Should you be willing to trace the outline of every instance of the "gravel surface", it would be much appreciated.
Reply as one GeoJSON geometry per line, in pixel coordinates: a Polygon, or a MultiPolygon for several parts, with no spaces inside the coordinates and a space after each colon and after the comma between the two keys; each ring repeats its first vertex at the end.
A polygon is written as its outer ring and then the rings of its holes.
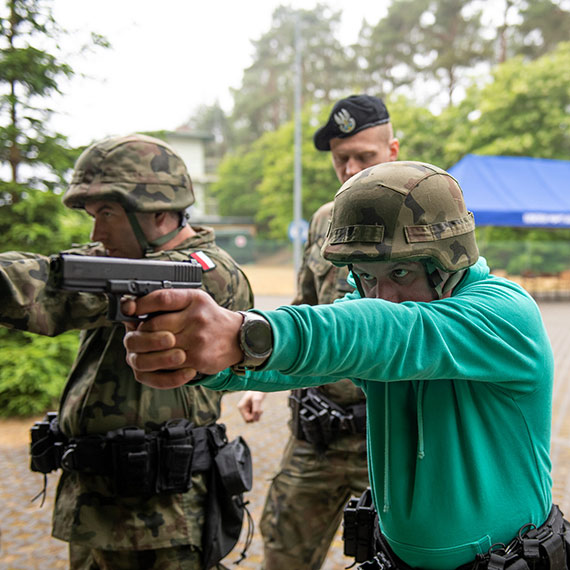
{"type": "MultiPolygon", "coordinates": [[[[0,421],[0,500],[2,517],[0,521],[0,570],[59,569],[67,569],[67,549],[65,544],[50,537],[51,513],[57,476],[50,475],[45,503],[41,508],[40,501],[29,501],[42,490],[43,477],[28,470],[28,429],[35,419],[25,420],[0,421]]],[[[259,423],[246,425],[242,421],[236,407],[240,394],[229,394],[224,397],[222,420],[227,425],[230,438],[241,434],[250,446],[254,460],[254,487],[247,496],[251,512],[256,524],[256,531],[246,559],[237,568],[231,563],[237,559],[238,548],[226,560],[228,566],[245,570],[259,568],[262,556],[262,543],[257,526],[268,484],[277,467],[288,432],[286,425],[289,415],[286,393],[268,394],[265,405],[265,413],[259,423]]],[[[553,344],[556,362],[555,393],[553,404],[553,440],[552,447],[554,490],[554,497],[565,513],[570,514],[570,337],[569,333],[570,303],[544,302],[540,306],[553,344]]],[[[339,530],[323,569],[328,570],[340,570],[350,565],[351,560],[342,556],[342,543],[339,530]]],[[[256,307],[271,308],[289,301],[291,296],[256,296],[256,307]]]]}

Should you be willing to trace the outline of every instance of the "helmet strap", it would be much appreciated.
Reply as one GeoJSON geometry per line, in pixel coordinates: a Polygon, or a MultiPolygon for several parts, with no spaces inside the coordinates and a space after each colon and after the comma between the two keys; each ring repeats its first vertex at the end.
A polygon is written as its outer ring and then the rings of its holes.
{"type": "Polygon", "coordinates": [[[142,249],[144,255],[154,252],[159,247],[163,245],[175,237],[187,224],[188,213],[181,213],[179,226],[166,234],[152,241],[148,240],[140,224],[135,212],[127,211],[126,214],[138,242],[142,249]]]}
{"type": "Polygon", "coordinates": [[[434,290],[438,299],[441,299],[456,286],[466,273],[466,268],[455,272],[449,272],[441,269],[432,262],[428,260],[423,262],[424,264],[428,280],[431,286],[434,290]]]}
{"type": "Polygon", "coordinates": [[[365,298],[366,296],[362,287],[361,281],[359,276],[353,271],[353,265],[351,264],[347,264],[348,268],[352,275],[356,284],[357,289],[361,297],[361,298],[365,298]]]}

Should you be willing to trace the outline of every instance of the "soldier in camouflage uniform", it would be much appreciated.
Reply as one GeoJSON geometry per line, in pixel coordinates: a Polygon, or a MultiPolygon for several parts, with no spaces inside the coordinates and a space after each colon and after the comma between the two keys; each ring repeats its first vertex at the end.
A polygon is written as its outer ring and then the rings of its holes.
{"type": "MultiPolygon", "coordinates": [[[[49,258],[41,255],[12,252],[0,255],[0,323],[4,326],[50,336],[72,329],[81,329],[81,344],[61,399],[58,424],[67,437],[103,436],[112,430],[134,425],[151,432],[172,418],[185,418],[197,426],[212,424],[219,418],[221,394],[199,387],[183,386],[171,391],[155,390],[136,382],[125,360],[124,325],[106,320],[107,299],[104,295],[56,290],[48,286],[49,258]]],[[[194,200],[191,181],[183,161],[170,146],[157,139],[139,134],[106,139],[91,146],[78,159],[70,186],[62,199],[68,207],[85,209],[94,219],[92,238],[98,242],[69,250],[80,255],[126,257],[178,261],[196,259],[203,267],[203,287],[220,305],[234,310],[251,308],[253,297],[248,280],[232,258],[215,244],[213,229],[188,225],[185,210],[194,200]]],[[[120,568],[201,569],[202,532],[205,518],[206,482],[203,473],[192,474],[192,487],[188,492],[125,497],[117,494],[109,477],[71,470],[63,472],[58,486],[53,517],[53,537],[69,542],[71,569],[120,568]]]]}
{"type": "MultiPolygon", "coordinates": [[[[261,531],[264,537],[266,570],[285,570],[291,568],[315,570],[321,567],[341,520],[344,505],[351,495],[360,494],[368,485],[365,432],[336,434],[324,452],[308,442],[291,435],[282,458],[280,468],[269,489],[261,521],[261,531]]],[[[333,166],[339,180],[342,184],[356,173],[375,164],[396,160],[399,148],[398,140],[394,136],[388,112],[382,100],[366,95],[354,95],[335,103],[326,124],[315,133],[314,146],[321,151],[331,151],[333,166]]],[[[354,289],[347,282],[348,271],[346,267],[336,267],[322,257],[321,250],[326,234],[333,205],[332,200],[317,210],[311,220],[302,263],[298,276],[297,294],[291,304],[329,304],[354,289]]],[[[316,389],[332,402],[345,408],[364,403],[363,391],[347,379],[316,389]]],[[[245,421],[257,421],[261,414],[261,404],[265,395],[260,392],[247,392],[238,405],[245,421]]]]}

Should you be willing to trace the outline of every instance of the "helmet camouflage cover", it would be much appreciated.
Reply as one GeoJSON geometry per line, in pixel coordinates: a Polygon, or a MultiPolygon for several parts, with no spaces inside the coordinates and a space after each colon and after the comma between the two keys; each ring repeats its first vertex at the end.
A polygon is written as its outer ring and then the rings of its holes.
{"type": "Polygon", "coordinates": [[[477,261],[479,255],[474,233],[475,226],[472,212],[467,211],[462,191],[457,181],[444,170],[426,163],[407,161],[397,161],[380,164],[366,169],[346,181],[336,194],[328,231],[321,251],[324,258],[338,266],[357,262],[430,259],[444,271],[454,272],[472,265],[477,261]]]}
{"type": "Polygon", "coordinates": [[[86,201],[95,200],[104,200],[117,201],[128,211],[147,212],[182,211],[195,202],[191,180],[183,160],[170,145],[159,139],[141,134],[133,134],[128,136],[111,137],[95,143],[87,148],[77,160],[70,185],[63,197],[63,203],[70,208],[84,208],[86,201]]]}

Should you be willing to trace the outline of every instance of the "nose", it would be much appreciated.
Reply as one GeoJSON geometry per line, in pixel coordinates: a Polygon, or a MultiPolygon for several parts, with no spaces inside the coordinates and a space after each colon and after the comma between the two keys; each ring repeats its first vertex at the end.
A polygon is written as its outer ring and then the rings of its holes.
{"type": "Polygon", "coordinates": [[[346,177],[345,181],[362,170],[361,166],[359,162],[353,158],[349,158],[349,159],[346,163],[345,171],[346,177]]]}
{"type": "Polygon", "coordinates": [[[381,280],[383,281],[377,281],[371,293],[373,298],[380,299],[396,303],[400,302],[398,292],[395,284],[388,280],[387,281],[381,280]]]}
{"type": "Polygon", "coordinates": [[[97,241],[102,242],[104,233],[102,230],[101,226],[95,219],[93,222],[93,226],[92,228],[90,237],[91,241],[97,241]]]}

